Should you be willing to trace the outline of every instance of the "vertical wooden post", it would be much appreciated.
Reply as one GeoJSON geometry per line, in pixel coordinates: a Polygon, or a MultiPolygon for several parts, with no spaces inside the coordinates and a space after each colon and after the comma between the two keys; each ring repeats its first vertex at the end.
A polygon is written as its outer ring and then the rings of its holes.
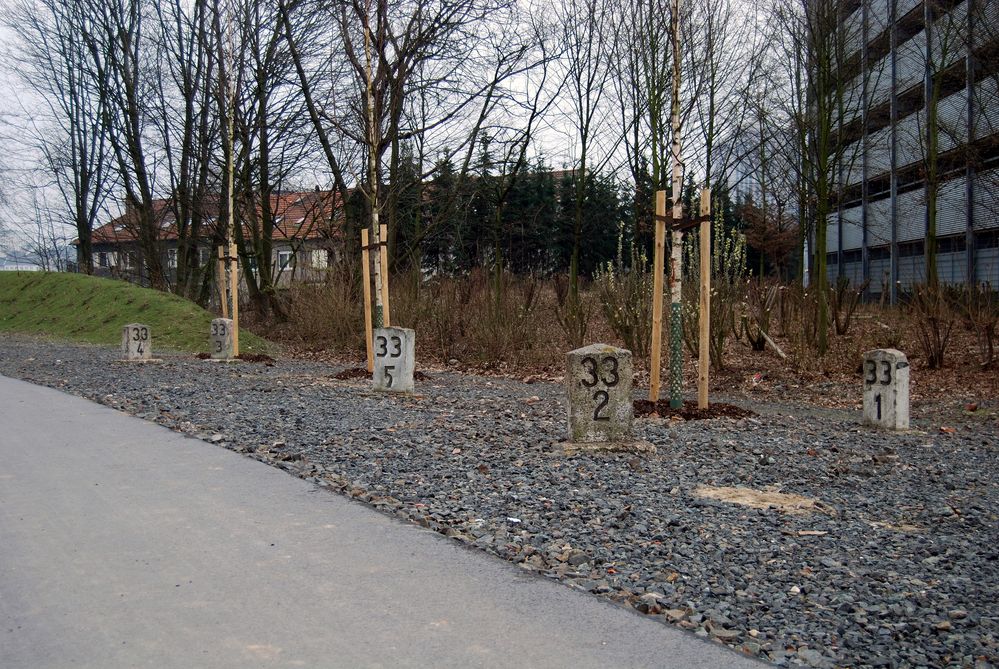
{"type": "Polygon", "coordinates": [[[239,276],[239,268],[237,248],[236,243],[230,242],[229,247],[229,255],[230,271],[229,275],[230,287],[230,291],[232,303],[231,309],[233,324],[233,357],[239,357],[239,300],[238,296],[239,276]]]}
{"type": "Polygon", "coordinates": [[[387,224],[380,224],[379,229],[380,244],[379,249],[380,259],[382,271],[382,296],[384,327],[391,326],[389,287],[388,255],[387,248],[388,241],[387,228],[387,224]]]}
{"type": "Polygon", "coordinates": [[[221,312],[222,317],[227,319],[229,318],[228,303],[228,287],[226,277],[225,252],[223,245],[217,246],[217,281],[220,298],[221,312]]]}
{"type": "Polygon", "coordinates": [[[706,187],[701,190],[699,239],[700,245],[700,276],[699,335],[698,388],[698,406],[701,410],[708,408],[709,400],[710,328],[711,251],[710,237],[711,233],[710,208],[711,189],[706,187]]]}
{"type": "Polygon", "coordinates": [[[663,283],[665,256],[665,204],[666,194],[664,190],[656,191],[654,267],[652,327],[649,400],[656,403],[659,399],[661,364],[663,294],[664,287],[663,283]]]}
{"type": "Polygon", "coordinates": [[[365,336],[367,363],[367,369],[369,373],[373,373],[374,367],[372,320],[372,305],[369,247],[369,236],[368,231],[365,227],[361,232],[362,262],[362,270],[365,336]]]}

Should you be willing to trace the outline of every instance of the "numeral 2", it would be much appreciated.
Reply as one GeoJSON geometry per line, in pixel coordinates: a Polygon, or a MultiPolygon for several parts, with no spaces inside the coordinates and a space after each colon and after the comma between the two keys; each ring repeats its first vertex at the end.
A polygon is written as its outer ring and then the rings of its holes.
{"type": "Polygon", "coordinates": [[[605,391],[601,390],[594,393],[593,399],[599,401],[594,410],[593,419],[596,421],[606,421],[610,420],[610,416],[604,416],[600,415],[601,410],[605,408],[609,401],[609,394],[605,391]]]}

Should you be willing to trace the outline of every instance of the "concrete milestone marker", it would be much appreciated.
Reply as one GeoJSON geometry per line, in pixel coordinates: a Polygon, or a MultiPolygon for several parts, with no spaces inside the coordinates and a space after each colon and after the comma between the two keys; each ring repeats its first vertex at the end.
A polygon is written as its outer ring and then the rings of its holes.
{"type": "Polygon", "coordinates": [[[863,398],[864,420],[865,424],[895,430],[909,429],[909,385],[910,367],[905,354],[895,349],[877,349],[864,353],[863,371],[864,375],[863,398]]]}
{"type": "Polygon", "coordinates": [[[395,327],[377,328],[373,333],[374,362],[373,383],[375,389],[392,392],[414,392],[415,346],[415,332],[411,329],[395,327]]]}
{"type": "Polygon", "coordinates": [[[233,339],[233,320],[224,318],[212,319],[210,331],[210,354],[212,359],[221,360],[229,360],[233,359],[234,346],[233,339]]]}
{"type": "Polygon", "coordinates": [[[630,351],[602,344],[594,344],[567,353],[568,365],[566,379],[569,407],[569,442],[576,443],[630,442],[633,418],[632,385],[632,355],[630,351]]]}
{"type": "Polygon", "coordinates": [[[152,359],[152,355],[151,336],[149,327],[145,325],[137,323],[134,323],[124,326],[122,338],[122,356],[125,361],[144,361],[152,359]]]}

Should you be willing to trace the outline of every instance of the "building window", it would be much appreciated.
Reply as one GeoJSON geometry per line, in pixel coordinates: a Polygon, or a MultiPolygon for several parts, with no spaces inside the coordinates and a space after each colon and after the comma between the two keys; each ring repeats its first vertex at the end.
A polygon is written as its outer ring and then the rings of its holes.
{"type": "Polygon", "coordinates": [[[975,249],[999,248],[999,231],[986,231],[976,233],[975,238],[975,249]]]}
{"type": "Polygon", "coordinates": [[[844,251],[842,255],[842,261],[844,264],[849,263],[856,263],[862,261],[862,249],[854,249],[856,250],[844,251]]]}
{"type": "Polygon", "coordinates": [[[176,269],[177,265],[177,249],[167,249],[167,267],[170,269],[176,269]]]}
{"type": "Polygon", "coordinates": [[[108,254],[107,252],[99,252],[97,255],[97,263],[99,267],[103,267],[105,268],[109,267],[108,254]]]}
{"type": "Polygon", "coordinates": [[[937,242],[938,244],[937,253],[954,253],[963,252],[965,249],[965,240],[964,236],[959,236],[953,237],[938,238],[937,242]]]}
{"type": "Polygon", "coordinates": [[[924,241],[922,240],[915,241],[898,244],[898,249],[899,257],[906,257],[921,256],[924,252],[923,247],[924,241]]]}
{"type": "Polygon", "coordinates": [[[211,248],[207,247],[199,247],[199,261],[201,266],[207,266],[209,263],[211,255],[211,248]]]}
{"type": "Polygon", "coordinates": [[[891,247],[883,246],[881,247],[871,247],[868,251],[870,261],[888,260],[891,255],[891,247]]]}
{"type": "Polygon", "coordinates": [[[311,266],[315,269],[324,270],[329,267],[329,251],[326,249],[314,249],[311,253],[311,266]]]}
{"type": "Polygon", "coordinates": [[[284,270],[293,267],[294,263],[294,253],[289,250],[280,250],[277,255],[278,261],[278,270],[284,270]]]}

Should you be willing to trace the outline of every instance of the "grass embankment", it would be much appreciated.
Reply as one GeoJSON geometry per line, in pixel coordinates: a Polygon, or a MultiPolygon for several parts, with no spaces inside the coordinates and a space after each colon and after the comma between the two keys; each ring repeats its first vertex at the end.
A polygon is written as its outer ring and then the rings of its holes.
{"type": "MultiPolygon", "coordinates": [[[[120,345],[122,326],[137,321],[152,329],[154,351],[172,350],[195,353],[208,350],[210,322],[215,316],[191,301],[177,296],[137,286],[124,281],[98,278],[79,274],[36,272],[0,272],[0,332],[14,332],[101,345],[120,345]]],[[[274,346],[265,340],[240,328],[240,352],[272,352],[274,346]]]]}

